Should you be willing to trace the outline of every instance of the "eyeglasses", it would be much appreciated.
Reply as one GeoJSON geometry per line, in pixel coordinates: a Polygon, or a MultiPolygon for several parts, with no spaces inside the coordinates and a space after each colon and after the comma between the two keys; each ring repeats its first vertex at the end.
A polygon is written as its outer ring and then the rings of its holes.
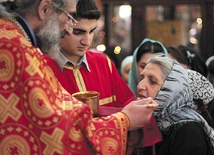
{"type": "Polygon", "coordinates": [[[73,25],[71,25],[71,28],[75,27],[78,22],[75,18],[74,20],[74,17],[67,12],[63,7],[61,7],[54,2],[53,1],[54,6],[58,8],[58,9],[62,11],[67,15],[70,20],[72,20],[73,25]]]}
{"type": "Polygon", "coordinates": [[[71,26],[73,27],[77,25],[78,21],[74,19],[74,17],[67,12],[64,8],[60,7],[58,8],[65,13],[68,17],[68,18],[72,20],[73,25],[71,26]]]}

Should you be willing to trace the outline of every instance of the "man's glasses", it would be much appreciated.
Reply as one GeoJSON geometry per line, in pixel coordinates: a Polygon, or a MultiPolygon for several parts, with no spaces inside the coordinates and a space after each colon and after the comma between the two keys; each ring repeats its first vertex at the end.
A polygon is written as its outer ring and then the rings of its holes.
{"type": "Polygon", "coordinates": [[[58,8],[58,9],[62,11],[67,15],[70,20],[72,20],[73,26],[72,24],[71,28],[75,27],[78,22],[75,18],[74,20],[74,17],[67,12],[64,8],[59,6],[54,2],[53,1],[54,6],[58,8]]]}
{"type": "Polygon", "coordinates": [[[60,7],[58,8],[65,13],[68,17],[70,19],[71,19],[73,24],[72,27],[77,26],[75,25],[79,22],[78,21],[74,19],[74,17],[67,12],[64,8],[60,7]]]}

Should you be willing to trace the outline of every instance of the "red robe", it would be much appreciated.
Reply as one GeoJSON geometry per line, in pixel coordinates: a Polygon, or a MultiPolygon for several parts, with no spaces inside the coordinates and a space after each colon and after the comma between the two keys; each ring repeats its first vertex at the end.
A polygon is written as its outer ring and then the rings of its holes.
{"type": "MultiPolygon", "coordinates": [[[[90,70],[89,72],[85,66],[71,67],[64,67],[62,72],[56,62],[52,59],[47,59],[48,62],[55,74],[55,75],[61,83],[64,88],[71,94],[81,91],[98,91],[100,94],[100,99],[99,104],[110,107],[120,107],[120,108],[134,100],[134,94],[118,73],[117,69],[111,60],[102,53],[96,52],[86,51],[86,57],[90,70]]],[[[100,112],[100,115],[106,115],[114,112],[116,110],[113,108],[108,112],[109,109],[104,111],[100,112]]]]}
{"type": "Polygon", "coordinates": [[[41,52],[37,49],[25,38],[23,33],[17,25],[10,21],[0,18],[0,155],[13,155],[17,154],[30,155],[62,155],[95,154],[110,154],[121,155],[125,154],[127,133],[129,122],[128,118],[122,113],[117,113],[107,117],[97,118],[93,118],[90,108],[86,105],[78,101],[65,91],[58,81],[49,65],[48,65],[41,52]]]}

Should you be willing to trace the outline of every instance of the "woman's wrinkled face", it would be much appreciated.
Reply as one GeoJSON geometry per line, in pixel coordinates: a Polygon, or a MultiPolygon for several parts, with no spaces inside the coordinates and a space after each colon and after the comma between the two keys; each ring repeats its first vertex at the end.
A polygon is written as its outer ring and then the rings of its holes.
{"type": "Polygon", "coordinates": [[[140,98],[144,98],[151,97],[153,99],[155,98],[158,92],[163,84],[164,80],[162,74],[163,76],[163,73],[161,69],[158,64],[149,63],[144,69],[141,73],[140,77],[141,81],[139,83],[137,87],[138,93],[138,97],[140,98]]]}

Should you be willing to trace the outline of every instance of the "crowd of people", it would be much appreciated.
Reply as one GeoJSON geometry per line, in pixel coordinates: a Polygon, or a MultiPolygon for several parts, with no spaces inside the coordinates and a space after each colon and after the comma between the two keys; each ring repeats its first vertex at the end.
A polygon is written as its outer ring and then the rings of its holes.
{"type": "MultiPolygon", "coordinates": [[[[146,37],[135,50],[133,54],[132,66],[129,72],[128,84],[129,86],[135,94],[135,96],[138,96],[138,91],[137,87],[142,80],[141,75],[147,65],[149,59],[161,54],[164,57],[169,57],[177,61],[186,71],[188,75],[188,82],[190,87],[193,94],[193,98],[192,103],[188,103],[188,106],[195,110],[197,112],[205,119],[209,126],[214,127],[214,122],[213,118],[214,118],[213,112],[214,92],[213,85],[206,76],[210,75],[204,60],[200,56],[194,49],[184,46],[176,46],[164,47],[163,44],[156,40],[152,40],[146,37]]],[[[138,145],[133,154],[155,154],[153,147],[139,147],[143,145],[138,145]]],[[[146,90],[149,88],[145,87],[143,88],[146,90]]],[[[153,82],[151,79],[151,83],[153,82]]]]}
{"type": "Polygon", "coordinates": [[[189,155],[214,155],[214,149],[214,85],[213,81],[214,77],[214,55],[204,61],[198,52],[189,47],[181,45],[165,47],[160,41],[144,38],[132,55],[125,58],[121,65],[121,72],[119,73],[111,59],[103,53],[89,50],[101,13],[98,9],[94,0],[33,0],[18,0],[1,2],[0,7],[0,105],[1,114],[0,127],[0,154],[4,155],[9,154],[13,155],[18,154],[58,155],[80,154],[125,155],[178,155],[182,154],[189,155]],[[100,93],[98,114],[94,116],[90,107],[72,96],[73,92],[96,91],[100,93]]]}
{"type": "Polygon", "coordinates": [[[137,87],[138,92],[138,96],[144,98],[149,96],[153,98],[159,104],[158,108],[154,111],[154,115],[157,121],[158,126],[162,134],[163,138],[161,142],[156,144],[156,149],[155,151],[156,155],[178,155],[182,154],[195,155],[209,155],[213,154],[212,149],[214,145],[214,136],[213,134],[214,130],[211,128],[203,117],[189,105],[195,103],[191,103],[194,97],[191,86],[188,84],[189,80],[189,75],[183,67],[176,61],[167,57],[157,56],[152,58],[148,61],[146,66],[139,76],[141,76],[141,80],[137,87]]]}

